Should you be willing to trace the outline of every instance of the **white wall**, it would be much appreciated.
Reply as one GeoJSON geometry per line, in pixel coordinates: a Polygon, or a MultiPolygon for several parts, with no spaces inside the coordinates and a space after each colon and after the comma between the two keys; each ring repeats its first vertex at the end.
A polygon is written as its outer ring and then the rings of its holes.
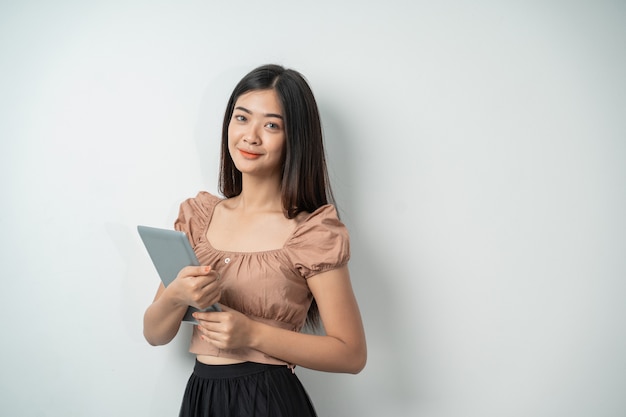
{"type": "Polygon", "coordinates": [[[303,3],[287,1],[3,2],[0,6],[0,259],[2,283],[0,294],[0,416],[173,416],[194,359],[187,353],[188,328],[168,347],[152,348],[142,338],[142,316],[159,282],[134,229],[138,223],[171,228],[180,201],[203,189],[216,191],[220,121],[228,95],[238,79],[257,65],[276,61],[306,74],[317,96],[323,115],[333,179],[343,218],[351,230],[353,247],[352,274],[368,334],[369,364],[359,376],[299,372],[322,416],[626,416],[626,219],[626,6],[619,1],[525,2],[423,2],[419,1],[341,2],[326,0],[303,3]]]}

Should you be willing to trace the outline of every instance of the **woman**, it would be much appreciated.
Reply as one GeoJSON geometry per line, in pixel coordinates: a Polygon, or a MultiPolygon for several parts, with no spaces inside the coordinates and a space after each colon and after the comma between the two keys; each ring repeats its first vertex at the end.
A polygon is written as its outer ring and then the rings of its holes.
{"type": "Polygon", "coordinates": [[[144,336],[153,346],[169,343],[177,333],[188,305],[203,309],[216,302],[220,302],[222,312],[199,312],[194,314],[199,324],[194,326],[190,350],[198,357],[181,406],[181,416],[314,416],[313,406],[294,372],[295,365],[330,372],[359,373],[366,363],[366,341],[358,307],[352,290],[347,263],[350,255],[348,233],[329,201],[332,197],[326,167],[319,114],[314,97],[306,81],[298,72],[275,65],[266,65],[253,70],[238,83],[229,99],[223,123],[220,177],[220,190],[225,199],[203,192],[182,203],[174,228],[186,232],[203,267],[185,267],[166,289],[162,284],[144,316],[144,336]],[[321,320],[325,331],[313,334],[300,332],[307,319],[314,326],[321,320]]]}

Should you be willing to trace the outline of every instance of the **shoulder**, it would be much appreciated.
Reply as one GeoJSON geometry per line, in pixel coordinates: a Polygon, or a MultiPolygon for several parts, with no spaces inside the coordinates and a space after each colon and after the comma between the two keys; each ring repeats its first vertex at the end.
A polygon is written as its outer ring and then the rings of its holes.
{"type": "Polygon", "coordinates": [[[323,231],[341,233],[348,237],[348,231],[346,227],[340,220],[335,206],[331,204],[327,204],[320,207],[311,213],[306,212],[300,213],[297,217],[297,225],[293,236],[300,236],[304,234],[323,231]]]}
{"type": "Polygon", "coordinates": [[[181,203],[181,208],[188,208],[192,209],[196,211],[212,211],[215,206],[223,199],[206,191],[200,191],[195,197],[189,198],[185,200],[181,203]]]}
{"type": "Polygon", "coordinates": [[[198,231],[204,228],[209,221],[215,207],[221,198],[205,191],[200,191],[195,197],[186,199],[180,204],[179,213],[174,225],[176,230],[181,230],[189,234],[193,234],[198,231]]]}
{"type": "Polygon", "coordinates": [[[305,278],[312,276],[317,273],[337,268],[346,264],[350,257],[350,242],[348,230],[339,218],[336,209],[333,205],[327,204],[310,213],[304,213],[298,216],[299,222],[285,247],[297,268],[305,278]]]}

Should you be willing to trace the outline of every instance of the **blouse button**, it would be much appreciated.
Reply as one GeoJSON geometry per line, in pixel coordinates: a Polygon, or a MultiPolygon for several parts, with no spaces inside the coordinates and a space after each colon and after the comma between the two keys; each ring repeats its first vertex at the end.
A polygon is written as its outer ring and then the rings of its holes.
{"type": "Polygon", "coordinates": [[[224,263],[227,264],[231,261],[231,259],[227,257],[227,258],[224,259],[224,263]]]}

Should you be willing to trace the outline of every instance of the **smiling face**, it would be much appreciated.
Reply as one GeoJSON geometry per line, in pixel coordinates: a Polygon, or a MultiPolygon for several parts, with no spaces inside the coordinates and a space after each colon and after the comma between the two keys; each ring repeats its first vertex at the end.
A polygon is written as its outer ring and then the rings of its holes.
{"type": "Polygon", "coordinates": [[[228,143],[230,155],[237,169],[243,174],[271,176],[280,176],[281,168],[283,162],[285,138],[284,119],[282,107],[274,90],[253,90],[242,95],[237,99],[228,128],[228,143]]]}

